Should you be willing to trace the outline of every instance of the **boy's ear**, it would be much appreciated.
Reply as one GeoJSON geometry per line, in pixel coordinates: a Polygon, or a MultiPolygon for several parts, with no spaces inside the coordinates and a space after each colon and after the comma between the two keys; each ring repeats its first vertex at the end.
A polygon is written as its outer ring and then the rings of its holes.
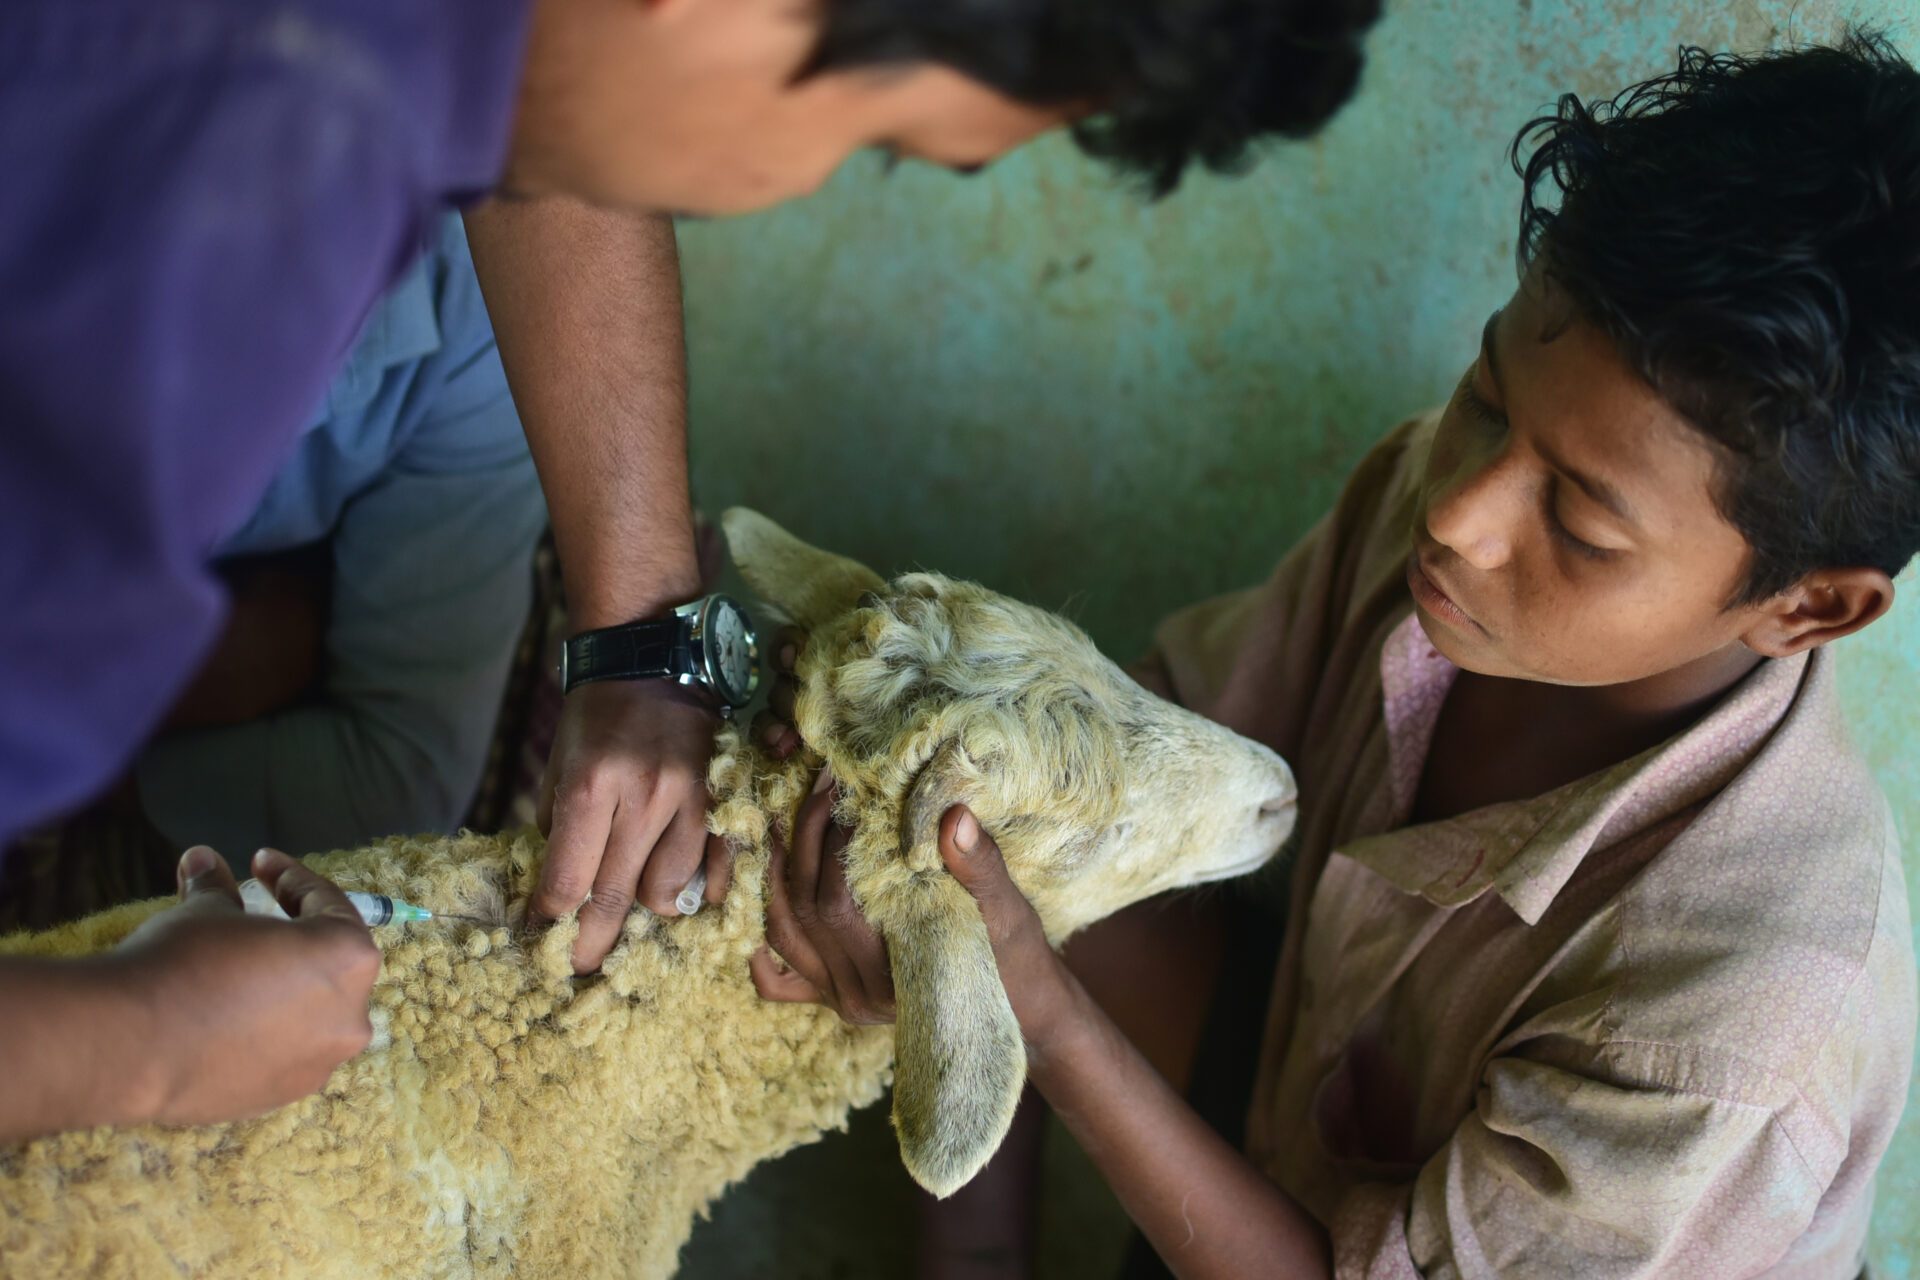
{"type": "Polygon", "coordinates": [[[796,625],[809,631],[854,607],[863,593],[880,590],[886,585],[879,575],[857,562],[818,549],[804,543],[761,514],[745,508],[732,508],[723,513],[722,524],[733,558],[754,593],[796,625]]]}
{"type": "Polygon", "coordinates": [[[1000,979],[984,921],[972,896],[943,867],[937,845],[940,819],[953,805],[978,800],[980,774],[957,742],[948,741],[921,770],[904,805],[901,836],[903,857],[909,867],[930,873],[901,889],[912,896],[886,933],[895,982],[897,1017],[893,1118],[906,1168],[933,1195],[944,1197],[969,1181],[996,1151],[1010,1124],[1025,1082],[1025,1045],[1000,979]]]}
{"type": "Polygon", "coordinates": [[[1749,648],[1767,658],[1786,657],[1826,644],[1860,630],[1885,614],[1892,605],[1895,587],[1890,577],[1879,569],[1860,567],[1817,570],[1759,607],[1759,618],[1742,638],[1749,648]]]}

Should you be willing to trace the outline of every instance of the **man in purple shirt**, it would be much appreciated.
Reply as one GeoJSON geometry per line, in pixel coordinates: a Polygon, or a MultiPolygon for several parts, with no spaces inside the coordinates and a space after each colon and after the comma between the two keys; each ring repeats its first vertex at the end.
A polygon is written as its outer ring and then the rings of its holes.
{"type": "MultiPolygon", "coordinates": [[[[1259,135],[1310,133],[1351,93],[1376,0],[1015,0],[959,6],[925,0],[495,0],[15,0],[0,11],[0,683],[0,840],[78,801],[124,765],[214,637],[224,607],[208,552],[258,500],[372,304],[420,249],[435,211],[497,192],[514,198],[469,210],[472,250],[551,510],[578,629],[660,615],[698,591],[685,474],[677,271],[663,210],[742,211],[812,190],[853,150],[874,146],[956,168],[975,167],[1047,129],[1077,120],[1083,143],[1169,191],[1190,159],[1226,167],[1259,135]]],[[[314,1087],[367,1036],[364,998],[377,963],[367,934],[331,886],[273,854],[256,863],[297,923],[242,919],[219,860],[193,849],[181,865],[188,902],[101,963],[0,965],[0,1137],[98,1121],[211,1119],[272,1105],[314,1087]]],[[[712,711],[655,681],[588,685],[570,698],[550,769],[552,853],[536,909],[553,916],[587,901],[576,965],[594,968],[635,899],[665,911],[699,865],[712,711]]]]}

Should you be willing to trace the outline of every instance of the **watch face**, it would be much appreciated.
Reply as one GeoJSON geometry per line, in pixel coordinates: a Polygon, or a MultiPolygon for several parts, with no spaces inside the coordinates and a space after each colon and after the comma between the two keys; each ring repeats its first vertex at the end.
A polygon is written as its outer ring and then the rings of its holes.
{"type": "Polygon", "coordinates": [[[748,618],[738,606],[724,597],[716,597],[712,602],[703,630],[708,667],[723,698],[733,706],[743,706],[750,700],[757,685],[758,663],[757,641],[748,618]]]}

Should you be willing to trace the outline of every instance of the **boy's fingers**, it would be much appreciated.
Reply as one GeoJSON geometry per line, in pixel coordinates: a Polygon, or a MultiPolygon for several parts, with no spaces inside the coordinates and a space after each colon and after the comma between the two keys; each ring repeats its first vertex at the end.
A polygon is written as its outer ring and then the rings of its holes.
{"type": "Polygon", "coordinates": [[[268,888],[287,915],[297,921],[306,920],[340,919],[364,930],[365,926],[357,911],[337,886],[278,850],[262,849],[255,853],[252,866],[255,876],[268,888]]]}
{"type": "Polygon", "coordinates": [[[704,901],[712,906],[722,903],[730,886],[733,856],[732,851],[725,838],[714,834],[708,834],[704,865],[707,871],[707,884],[704,896],[704,901]]]}
{"type": "Polygon", "coordinates": [[[801,927],[810,930],[815,920],[823,844],[832,818],[833,796],[831,773],[823,768],[810,795],[803,801],[794,824],[793,838],[786,850],[786,884],[788,909],[801,927]]]}
{"type": "MultiPolygon", "coordinates": [[[[889,959],[884,941],[860,911],[847,882],[838,848],[828,850],[821,866],[818,914],[820,935],[815,948],[822,954],[841,994],[843,1015],[856,1022],[882,1022],[892,1018],[894,1001],[889,959]]],[[[837,846],[844,847],[845,835],[836,828],[837,846]]]]}
{"type": "Polygon", "coordinates": [[[1010,893],[1019,896],[1006,871],[1002,856],[996,844],[964,805],[955,805],[944,814],[941,820],[939,845],[946,868],[977,900],[1000,899],[1010,893]]]}
{"type": "Polygon", "coordinates": [[[818,992],[824,993],[830,987],[825,967],[796,921],[790,905],[787,888],[786,845],[775,828],[769,831],[770,854],[767,875],[767,899],[765,911],[765,934],[767,945],[786,965],[799,974],[818,992]]]}
{"type": "Polygon", "coordinates": [[[790,678],[782,677],[775,681],[769,694],[767,706],[768,713],[776,720],[789,726],[793,724],[798,691],[798,683],[790,678]]]}
{"type": "Polygon", "coordinates": [[[763,709],[755,715],[749,724],[748,737],[754,742],[765,748],[771,749],[778,737],[781,726],[763,709]]]}
{"type": "Polygon", "coordinates": [[[1038,926],[1038,918],[1032,906],[1011,879],[996,843],[986,834],[972,813],[963,806],[955,806],[943,815],[940,830],[940,849],[947,868],[972,896],[978,906],[996,951],[1006,942],[1038,926]]]}
{"type": "Polygon", "coordinates": [[[780,674],[793,674],[799,653],[805,648],[808,633],[797,627],[789,625],[780,628],[775,634],[772,647],[774,669],[780,674]]]}
{"type": "Polygon", "coordinates": [[[797,971],[790,968],[767,947],[763,946],[750,957],[749,970],[756,989],[763,998],[770,1001],[794,1003],[824,1003],[821,994],[797,971]]]}
{"type": "Polygon", "coordinates": [[[764,749],[781,759],[792,753],[786,748],[789,737],[797,741],[797,735],[791,726],[764,709],[753,719],[750,736],[764,749]]]}
{"type": "Polygon", "coordinates": [[[224,909],[228,904],[237,909],[242,905],[236,881],[228,864],[211,847],[200,845],[186,849],[177,867],[177,881],[182,901],[194,903],[197,909],[224,909]]]}

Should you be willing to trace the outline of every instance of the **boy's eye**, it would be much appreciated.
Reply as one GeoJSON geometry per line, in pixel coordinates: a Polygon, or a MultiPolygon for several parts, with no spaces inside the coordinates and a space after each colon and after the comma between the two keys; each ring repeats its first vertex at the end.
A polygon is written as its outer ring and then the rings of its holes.
{"type": "Polygon", "coordinates": [[[1473,386],[1473,373],[1470,369],[1462,383],[1462,393],[1465,405],[1471,414],[1483,424],[1503,431],[1508,425],[1505,416],[1484,399],[1473,386]]]}
{"type": "Polygon", "coordinates": [[[1565,547],[1587,559],[1603,560],[1614,554],[1610,549],[1596,546],[1581,539],[1571,531],[1558,514],[1557,503],[1557,482],[1547,489],[1547,522],[1551,535],[1565,547]]]}

